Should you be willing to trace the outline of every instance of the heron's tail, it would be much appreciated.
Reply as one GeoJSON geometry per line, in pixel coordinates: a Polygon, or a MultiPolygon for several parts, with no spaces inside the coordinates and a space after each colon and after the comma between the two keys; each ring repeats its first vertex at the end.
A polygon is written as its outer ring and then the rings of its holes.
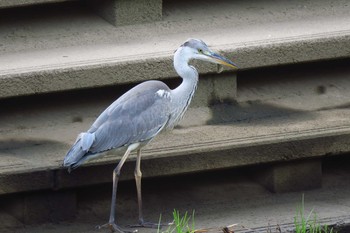
{"type": "Polygon", "coordinates": [[[78,167],[86,160],[85,158],[89,151],[95,139],[95,135],[87,132],[85,133],[81,133],[72,147],[67,153],[64,159],[63,166],[68,168],[69,172],[74,169],[78,167]]]}

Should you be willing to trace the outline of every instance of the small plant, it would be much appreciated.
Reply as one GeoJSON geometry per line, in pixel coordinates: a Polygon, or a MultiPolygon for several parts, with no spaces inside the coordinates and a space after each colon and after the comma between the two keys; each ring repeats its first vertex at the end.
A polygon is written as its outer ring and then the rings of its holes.
{"type": "MultiPolygon", "coordinates": [[[[165,232],[161,232],[164,233],[195,233],[195,227],[194,214],[195,212],[193,211],[192,215],[188,215],[188,214],[189,213],[185,212],[184,216],[181,217],[179,211],[175,210],[173,212],[173,221],[172,223],[165,232]],[[191,219],[191,223],[190,225],[190,221],[191,219]]],[[[161,233],[160,230],[160,229],[161,223],[160,225],[161,220],[161,216],[160,216],[157,233],[161,233]]]]}
{"type": "Polygon", "coordinates": [[[298,208],[296,214],[294,218],[295,232],[298,233],[334,233],[333,228],[329,228],[328,225],[323,225],[323,226],[318,222],[316,213],[314,213],[313,208],[310,212],[307,216],[308,217],[305,216],[304,203],[304,195],[302,195],[302,199],[301,206],[298,206],[298,208]],[[312,215],[312,213],[314,217],[315,218],[311,219],[310,218],[312,215]]]}

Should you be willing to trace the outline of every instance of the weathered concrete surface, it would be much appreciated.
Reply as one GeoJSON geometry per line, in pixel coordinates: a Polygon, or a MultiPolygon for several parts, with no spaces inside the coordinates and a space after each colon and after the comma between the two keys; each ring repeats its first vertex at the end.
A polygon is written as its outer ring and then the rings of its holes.
{"type": "Polygon", "coordinates": [[[322,187],[322,163],[320,159],[315,159],[311,160],[294,161],[285,163],[273,164],[265,167],[260,170],[251,172],[255,175],[256,180],[263,185],[269,190],[273,192],[279,193],[284,192],[292,192],[304,190],[316,189],[322,187]]]}
{"type": "MultiPolygon", "coordinates": [[[[93,12],[95,12],[110,23],[116,26],[135,24],[157,21],[162,19],[162,0],[151,0],[147,1],[137,0],[129,0],[131,1],[123,0],[89,0],[88,4],[93,12]]],[[[55,3],[71,1],[78,1],[76,0],[0,0],[0,8],[9,8],[25,6],[50,3],[55,3]]],[[[84,8],[83,0],[81,2],[81,7],[84,8]]]]}
{"type": "MultiPolygon", "coordinates": [[[[233,60],[243,69],[275,65],[348,57],[350,53],[349,26],[349,6],[346,1],[321,0],[323,1],[284,1],[277,4],[273,1],[258,2],[254,1],[246,1],[240,2],[224,1],[220,4],[215,5],[199,1],[197,4],[183,1],[168,1],[164,6],[164,16],[163,21],[138,25],[133,25],[115,28],[97,16],[77,5],[71,3],[54,9],[46,8],[42,14],[37,14],[34,8],[32,12],[21,12],[20,16],[12,11],[2,11],[0,30],[4,36],[0,37],[0,98],[85,88],[97,87],[136,82],[152,79],[168,79],[177,76],[172,67],[172,55],[174,50],[189,37],[201,38],[216,50],[220,50],[228,57],[233,60]]],[[[216,66],[204,65],[199,69],[202,74],[215,72],[216,66]]]]}
{"type": "Polygon", "coordinates": [[[47,3],[53,3],[69,1],[75,1],[73,0],[0,0],[0,8],[16,7],[21,6],[25,6],[38,4],[47,3]]]}
{"type": "MultiPolygon", "coordinates": [[[[196,229],[205,228],[215,228],[209,232],[219,233],[221,227],[233,224],[238,224],[233,227],[234,232],[264,233],[269,232],[277,233],[277,224],[281,228],[283,233],[292,226],[292,222],[303,194],[305,198],[305,212],[306,216],[312,209],[323,223],[341,225],[345,223],[349,224],[350,202],[350,173],[349,160],[340,160],[337,165],[334,158],[330,160],[324,160],[322,188],[311,191],[307,191],[278,194],[271,193],[250,179],[246,169],[231,170],[220,172],[215,172],[169,177],[164,177],[160,179],[143,179],[144,216],[147,221],[158,222],[161,213],[163,222],[171,221],[171,214],[174,208],[182,212],[195,210],[195,223],[196,229]],[[252,227],[254,231],[249,231],[252,227]]],[[[7,219],[7,222],[0,221],[4,225],[0,225],[1,232],[32,233],[83,233],[108,232],[108,230],[96,231],[95,226],[107,223],[109,213],[111,190],[111,184],[104,186],[94,186],[77,190],[78,210],[77,217],[58,224],[49,223],[42,225],[29,226],[21,227],[13,218],[0,211],[0,219],[7,219]]],[[[135,185],[133,181],[120,182],[117,203],[117,221],[123,226],[137,223],[137,205],[135,185]]],[[[147,229],[139,228],[139,233],[155,233],[155,229],[147,229]]],[[[337,231],[340,233],[349,231],[337,231]]]]}
{"type": "Polygon", "coordinates": [[[7,197],[3,197],[0,202],[2,207],[2,211],[7,213],[14,217],[18,220],[23,224],[35,224],[51,222],[58,222],[64,220],[69,220],[74,218],[77,212],[77,206],[76,193],[73,191],[58,191],[54,192],[46,191],[42,191],[39,193],[34,193],[23,195],[15,195],[7,197]]]}
{"type": "MultiPolygon", "coordinates": [[[[238,85],[237,102],[227,102],[209,107],[191,107],[178,128],[168,134],[161,135],[143,150],[143,173],[145,177],[150,177],[259,164],[342,154],[350,151],[349,103],[350,95],[348,75],[350,71],[347,61],[328,63],[326,67],[318,64],[285,68],[265,69],[243,72],[238,77],[238,85]]],[[[118,94],[114,88],[51,96],[44,102],[42,97],[25,98],[2,101],[2,109],[7,109],[0,114],[2,124],[0,138],[1,194],[31,190],[64,188],[110,182],[112,171],[121,155],[109,155],[75,171],[70,175],[61,168],[63,157],[79,133],[88,129],[97,116],[119,95],[131,86],[126,86],[118,94]]],[[[123,179],[133,179],[134,161],[135,157],[133,154],[124,167],[123,179]]]]}
{"type": "Polygon", "coordinates": [[[140,0],[89,0],[89,4],[93,11],[97,12],[99,15],[113,25],[117,26],[128,25],[158,21],[162,19],[162,4],[163,0],[150,0],[146,1],[140,0]]]}

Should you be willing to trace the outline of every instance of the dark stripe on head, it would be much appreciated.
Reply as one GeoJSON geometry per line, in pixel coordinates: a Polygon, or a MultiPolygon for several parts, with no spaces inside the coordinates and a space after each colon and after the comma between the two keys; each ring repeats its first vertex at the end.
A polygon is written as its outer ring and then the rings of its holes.
{"type": "Polygon", "coordinates": [[[186,41],[182,46],[189,46],[190,45],[190,41],[186,41]]]}

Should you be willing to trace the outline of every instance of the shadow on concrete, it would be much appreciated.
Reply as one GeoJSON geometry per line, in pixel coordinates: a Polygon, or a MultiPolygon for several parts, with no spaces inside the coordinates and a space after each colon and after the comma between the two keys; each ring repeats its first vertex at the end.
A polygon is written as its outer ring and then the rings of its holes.
{"type": "MultiPolygon", "coordinates": [[[[57,141],[50,140],[44,139],[30,139],[12,138],[8,138],[10,139],[0,140],[0,154],[4,153],[5,154],[11,154],[15,157],[19,157],[23,158],[28,157],[34,158],[44,156],[53,152],[54,151],[62,151],[62,148],[68,148],[69,146],[65,143],[57,141]]],[[[62,154],[62,160],[64,155],[62,154]]]]}
{"type": "Polygon", "coordinates": [[[11,139],[1,140],[0,141],[0,151],[17,149],[21,148],[25,148],[39,146],[47,146],[47,145],[51,146],[57,144],[61,144],[59,145],[65,144],[61,142],[44,139],[23,139],[9,138],[11,139]]]}
{"type": "Polygon", "coordinates": [[[314,118],[314,113],[306,111],[290,108],[285,107],[267,103],[263,103],[259,101],[249,101],[240,103],[232,101],[223,101],[223,103],[217,104],[213,104],[210,108],[212,112],[212,118],[206,122],[208,125],[229,124],[233,124],[242,123],[242,124],[254,122],[255,124],[259,124],[261,125],[273,122],[280,123],[290,121],[289,117],[290,118],[292,115],[294,120],[309,120],[314,118]]]}
{"type": "Polygon", "coordinates": [[[345,103],[340,105],[337,105],[329,107],[325,107],[317,109],[317,111],[331,110],[338,109],[349,109],[350,107],[350,101],[349,103],[345,103]]]}

